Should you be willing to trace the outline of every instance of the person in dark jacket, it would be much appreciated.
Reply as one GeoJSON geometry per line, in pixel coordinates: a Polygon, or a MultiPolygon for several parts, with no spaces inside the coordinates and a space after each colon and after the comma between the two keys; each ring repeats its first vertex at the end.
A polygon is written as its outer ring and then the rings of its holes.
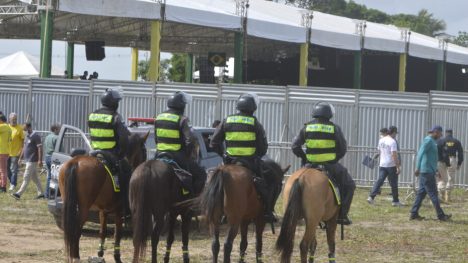
{"type": "Polygon", "coordinates": [[[102,107],[89,115],[88,120],[88,124],[90,132],[91,145],[94,151],[91,155],[95,155],[100,152],[101,152],[111,159],[110,162],[116,164],[115,171],[118,175],[119,184],[124,207],[123,208],[123,212],[128,215],[129,211],[128,196],[128,189],[131,170],[129,163],[125,158],[128,150],[129,139],[130,133],[125,124],[122,117],[117,111],[120,102],[122,98],[121,93],[116,89],[106,89],[101,98],[102,107]]]}
{"type": "Polygon", "coordinates": [[[183,194],[198,194],[202,189],[205,183],[207,175],[205,169],[200,166],[194,159],[193,153],[196,148],[196,139],[194,138],[189,125],[189,118],[184,115],[186,106],[191,100],[191,96],[185,92],[177,91],[167,100],[167,110],[157,115],[155,121],[155,130],[156,154],[155,158],[168,158],[173,160],[182,168],[188,171],[192,176],[191,180],[188,184],[192,185],[192,189],[184,189],[183,194]]]}
{"type": "Polygon", "coordinates": [[[438,189],[442,200],[446,202],[450,202],[450,191],[452,187],[452,180],[455,176],[458,169],[459,170],[464,160],[463,148],[459,140],[453,137],[453,130],[448,128],[445,132],[445,137],[437,141],[439,162],[438,163],[438,169],[440,176],[437,177],[438,181],[438,189]]]}
{"type": "Polygon", "coordinates": [[[247,93],[240,96],[236,105],[237,113],[229,116],[218,125],[211,140],[211,148],[223,158],[225,164],[239,164],[244,166],[253,171],[255,175],[254,182],[256,189],[264,203],[264,217],[267,222],[271,222],[275,221],[275,217],[273,213],[274,206],[277,196],[273,196],[273,191],[269,191],[274,187],[267,176],[263,175],[263,167],[262,157],[265,156],[268,148],[268,143],[263,126],[253,114],[257,110],[258,104],[258,97],[252,93],[247,93]],[[224,150],[223,142],[227,145],[224,150]]]}
{"type": "Polygon", "coordinates": [[[314,106],[313,113],[313,120],[305,124],[293,141],[292,146],[292,150],[295,155],[300,158],[303,166],[314,168],[324,168],[332,179],[338,186],[340,190],[342,202],[338,222],[340,224],[348,225],[352,223],[348,216],[349,211],[356,186],[353,179],[349,174],[346,168],[337,162],[344,157],[347,151],[347,142],[339,126],[330,121],[334,114],[334,109],[332,105],[326,102],[319,102],[314,106]],[[301,148],[306,143],[306,152],[301,148]]]}

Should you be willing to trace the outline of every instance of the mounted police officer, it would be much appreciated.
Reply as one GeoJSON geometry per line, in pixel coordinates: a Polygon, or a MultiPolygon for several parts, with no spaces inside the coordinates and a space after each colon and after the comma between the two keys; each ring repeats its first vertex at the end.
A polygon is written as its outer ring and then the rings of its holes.
{"type": "Polygon", "coordinates": [[[255,116],[253,115],[257,108],[258,102],[258,97],[254,94],[248,93],[240,96],[237,103],[237,113],[229,116],[218,126],[211,141],[211,146],[214,151],[224,158],[224,164],[240,164],[252,170],[255,175],[254,181],[257,191],[260,195],[264,203],[265,221],[270,222],[275,220],[273,213],[274,202],[275,197],[271,196],[269,189],[268,182],[263,177],[261,158],[266,154],[268,148],[268,144],[264,129],[255,116]],[[225,152],[223,145],[224,140],[226,144],[225,152]]]}
{"type": "Polygon", "coordinates": [[[195,194],[201,193],[206,180],[206,173],[204,168],[200,167],[198,163],[191,156],[196,146],[195,144],[196,140],[193,136],[189,124],[189,118],[184,115],[186,105],[191,102],[191,96],[185,92],[177,91],[167,100],[167,110],[156,116],[155,123],[155,130],[156,154],[155,158],[168,158],[175,161],[180,167],[188,171],[192,176],[192,189],[184,189],[195,194]]]}
{"type": "Polygon", "coordinates": [[[89,115],[88,120],[88,124],[90,132],[91,145],[94,151],[91,155],[96,155],[100,153],[104,156],[109,165],[115,165],[115,167],[109,167],[114,173],[118,173],[118,177],[122,198],[123,196],[124,213],[128,213],[128,186],[131,173],[130,166],[125,158],[127,153],[130,133],[117,110],[122,97],[120,92],[116,89],[108,89],[101,95],[101,101],[102,107],[89,115]]]}
{"type": "Polygon", "coordinates": [[[342,199],[341,202],[342,204],[338,220],[339,224],[349,225],[352,221],[348,218],[348,214],[354,193],[355,188],[355,184],[348,172],[346,168],[337,162],[345,156],[347,149],[347,144],[343,134],[339,126],[330,121],[334,114],[334,110],[333,106],[325,102],[319,102],[314,106],[313,113],[313,120],[305,124],[293,141],[292,148],[293,153],[302,160],[302,165],[307,167],[316,168],[324,168],[335,183],[337,183],[340,190],[342,199]],[[306,144],[306,152],[303,152],[302,145],[306,144]]]}

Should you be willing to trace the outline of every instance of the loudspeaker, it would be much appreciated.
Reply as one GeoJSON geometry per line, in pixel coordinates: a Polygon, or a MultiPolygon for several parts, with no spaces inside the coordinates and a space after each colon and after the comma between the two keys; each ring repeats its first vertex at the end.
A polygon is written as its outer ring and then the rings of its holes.
{"type": "Polygon", "coordinates": [[[104,41],[86,41],[85,44],[86,55],[86,59],[90,61],[102,61],[105,57],[105,51],[104,47],[105,43],[104,41]]]}

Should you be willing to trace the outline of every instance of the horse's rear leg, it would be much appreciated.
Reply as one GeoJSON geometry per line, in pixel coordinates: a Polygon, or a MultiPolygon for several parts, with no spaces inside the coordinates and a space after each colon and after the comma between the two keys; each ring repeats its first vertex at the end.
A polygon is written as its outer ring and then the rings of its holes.
{"type": "Polygon", "coordinates": [[[301,263],[307,263],[307,258],[309,249],[316,238],[316,228],[318,224],[318,222],[312,222],[314,223],[307,222],[306,225],[306,229],[302,240],[300,244],[301,263]]]}
{"type": "Polygon", "coordinates": [[[167,219],[168,226],[167,224],[167,226],[168,230],[166,244],[166,250],[164,258],[164,262],[167,263],[171,260],[170,259],[171,248],[174,241],[174,231],[176,219],[177,215],[174,213],[169,213],[167,219]]]}
{"type": "Polygon", "coordinates": [[[153,226],[153,229],[151,237],[152,255],[152,263],[157,263],[157,248],[159,241],[160,234],[164,225],[164,218],[163,216],[159,216],[153,215],[156,220],[153,226]]]}
{"type": "Polygon", "coordinates": [[[314,263],[315,258],[315,254],[317,246],[317,241],[315,237],[312,241],[310,248],[309,255],[309,257],[308,262],[310,263],[314,263]]]}
{"type": "Polygon", "coordinates": [[[219,223],[215,223],[210,225],[211,231],[213,236],[212,245],[212,261],[213,263],[217,263],[218,261],[218,257],[220,248],[219,235],[220,230],[219,229],[219,223]]]}
{"type": "Polygon", "coordinates": [[[245,257],[246,251],[248,244],[248,222],[242,222],[240,229],[241,233],[240,252],[240,256],[239,263],[245,263],[245,257]]]}
{"type": "Polygon", "coordinates": [[[224,244],[224,263],[229,263],[231,262],[230,257],[231,259],[231,255],[233,244],[233,242],[238,233],[239,229],[239,224],[234,224],[236,225],[231,225],[229,231],[228,235],[224,244]]]}
{"type": "Polygon", "coordinates": [[[257,219],[256,226],[256,262],[258,263],[262,263],[263,261],[262,249],[263,247],[263,234],[265,226],[265,222],[262,217],[261,219],[257,219]]]}
{"type": "Polygon", "coordinates": [[[182,241],[183,247],[182,245],[183,257],[183,261],[184,263],[188,263],[190,262],[189,255],[189,246],[188,248],[189,240],[189,234],[192,216],[190,212],[188,212],[183,215],[182,216],[182,224],[181,228],[182,232],[182,241]]]}
{"type": "Polygon", "coordinates": [[[104,253],[104,247],[105,239],[107,235],[107,214],[102,210],[100,210],[99,213],[100,225],[100,229],[99,233],[100,237],[100,242],[98,250],[98,257],[103,257],[104,253]]]}
{"type": "Polygon", "coordinates": [[[327,226],[328,226],[326,231],[327,233],[327,239],[329,250],[329,263],[335,263],[336,259],[335,258],[335,238],[337,226],[337,218],[336,215],[333,219],[328,222],[327,221],[327,226]]]}
{"type": "Polygon", "coordinates": [[[121,241],[123,229],[123,220],[122,216],[120,212],[116,212],[115,218],[115,222],[114,249],[114,258],[116,263],[121,263],[120,243],[121,241]]]}

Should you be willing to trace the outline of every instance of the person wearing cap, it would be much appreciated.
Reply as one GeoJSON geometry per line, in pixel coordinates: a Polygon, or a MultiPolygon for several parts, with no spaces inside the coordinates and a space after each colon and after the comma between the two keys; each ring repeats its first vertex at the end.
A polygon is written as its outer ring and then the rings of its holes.
{"type": "Polygon", "coordinates": [[[453,137],[453,130],[448,128],[445,132],[445,137],[437,141],[439,153],[438,169],[440,176],[438,176],[438,189],[441,197],[445,202],[449,202],[450,198],[450,192],[452,185],[452,180],[455,176],[457,170],[459,170],[464,159],[463,148],[459,140],[453,137]]]}
{"type": "Polygon", "coordinates": [[[447,221],[451,218],[451,214],[445,214],[440,205],[436,184],[436,180],[438,157],[438,150],[436,141],[442,136],[442,127],[437,125],[429,131],[429,135],[425,137],[418,151],[417,158],[416,169],[414,173],[416,177],[419,176],[419,189],[417,193],[415,201],[410,213],[410,220],[421,220],[425,217],[420,216],[418,212],[424,198],[425,198],[428,194],[436,211],[438,219],[441,221],[447,221]]]}
{"type": "Polygon", "coordinates": [[[397,127],[391,126],[388,130],[387,135],[379,140],[378,148],[379,152],[380,159],[379,170],[379,179],[375,182],[367,200],[370,205],[375,203],[375,198],[380,192],[382,186],[387,178],[391,187],[392,195],[393,199],[392,202],[392,206],[398,207],[402,205],[399,201],[398,184],[398,176],[400,173],[401,166],[400,165],[400,159],[398,153],[398,145],[396,139],[397,131],[397,127]]]}

